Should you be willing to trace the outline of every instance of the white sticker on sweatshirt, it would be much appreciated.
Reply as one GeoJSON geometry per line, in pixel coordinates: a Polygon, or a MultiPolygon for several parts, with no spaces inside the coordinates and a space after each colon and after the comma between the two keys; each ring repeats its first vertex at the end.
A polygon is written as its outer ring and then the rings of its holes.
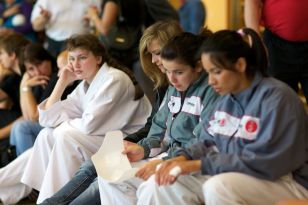
{"type": "Polygon", "coordinates": [[[200,97],[194,96],[189,97],[191,98],[186,98],[184,102],[184,104],[182,110],[184,112],[192,114],[198,116],[200,115],[203,108],[203,105],[202,105],[200,97]]]}
{"type": "Polygon", "coordinates": [[[235,134],[240,124],[240,119],[232,116],[229,114],[225,112],[220,111],[216,111],[214,117],[214,119],[209,122],[210,125],[208,129],[209,133],[214,136],[214,135],[219,134],[227,136],[231,136],[235,134]]]}
{"type": "MultiPolygon", "coordinates": [[[[194,96],[193,96],[189,98],[185,98],[181,111],[184,112],[198,116],[200,115],[203,108],[200,97],[194,96]]],[[[171,96],[170,101],[169,99],[168,106],[169,108],[171,113],[177,113],[180,111],[181,107],[181,98],[179,97],[171,96]]]]}
{"type": "Polygon", "coordinates": [[[171,96],[169,101],[168,104],[168,108],[169,108],[171,113],[178,113],[180,111],[181,107],[181,98],[179,97],[171,96]]]}
{"type": "Polygon", "coordinates": [[[209,122],[210,125],[208,129],[209,133],[214,136],[218,134],[223,135],[228,137],[232,137],[232,136],[241,138],[249,140],[251,140],[255,139],[258,133],[260,125],[259,118],[248,116],[243,116],[241,119],[233,116],[225,112],[221,111],[216,111],[214,117],[214,119],[209,122]]]}

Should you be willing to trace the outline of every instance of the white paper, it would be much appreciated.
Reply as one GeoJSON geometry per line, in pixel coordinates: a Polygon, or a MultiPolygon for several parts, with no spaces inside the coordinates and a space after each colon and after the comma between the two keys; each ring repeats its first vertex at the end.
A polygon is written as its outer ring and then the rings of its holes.
{"type": "Polygon", "coordinates": [[[106,133],[103,143],[98,152],[94,154],[91,158],[94,165],[96,169],[98,175],[104,179],[110,182],[122,182],[130,178],[134,177],[138,169],[132,167],[126,155],[122,154],[123,150],[124,150],[123,135],[121,131],[112,131],[106,133]]]}

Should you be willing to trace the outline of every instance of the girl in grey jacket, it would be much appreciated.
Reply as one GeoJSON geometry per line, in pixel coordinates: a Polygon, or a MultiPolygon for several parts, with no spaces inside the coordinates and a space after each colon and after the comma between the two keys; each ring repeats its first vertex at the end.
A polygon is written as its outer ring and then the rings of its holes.
{"type": "Polygon", "coordinates": [[[164,162],[154,176],[140,186],[137,193],[138,204],[198,204],[203,203],[207,205],[234,204],[246,204],[255,205],[274,204],[283,199],[301,199],[308,198],[308,118],[303,105],[294,91],[282,82],[266,76],[265,68],[267,67],[266,52],[258,35],[252,29],[244,29],[239,32],[226,30],[217,32],[202,45],[202,65],[209,75],[209,83],[222,97],[214,110],[213,114],[202,119],[203,128],[200,137],[201,141],[188,148],[177,151],[178,157],[164,162]]]}
{"type": "Polygon", "coordinates": [[[124,151],[131,162],[135,162],[146,159],[135,175],[141,179],[133,178],[121,183],[112,183],[98,176],[98,181],[100,193],[101,204],[116,205],[131,205],[136,204],[136,191],[139,184],[154,174],[158,164],[162,162],[164,158],[174,157],[174,155],[178,149],[196,141],[196,136],[193,135],[193,131],[198,131],[201,116],[205,113],[211,112],[217,99],[217,95],[207,83],[207,76],[203,70],[201,65],[200,58],[194,58],[204,39],[203,37],[184,32],[173,38],[164,46],[161,52],[162,63],[170,84],[159,110],[153,118],[151,127],[147,137],[143,139],[136,144],[128,143],[124,151]],[[149,160],[150,157],[155,159],[149,160]]]}

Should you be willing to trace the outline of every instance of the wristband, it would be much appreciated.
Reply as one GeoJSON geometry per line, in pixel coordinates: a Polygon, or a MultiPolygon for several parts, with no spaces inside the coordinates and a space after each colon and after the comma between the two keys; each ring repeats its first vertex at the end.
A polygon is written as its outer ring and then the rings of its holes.
{"type": "Polygon", "coordinates": [[[21,88],[22,93],[23,92],[27,92],[30,91],[30,88],[27,86],[25,86],[21,88]]]}
{"type": "Polygon", "coordinates": [[[176,166],[169,171],[169,175],[176,177],[181,174],[182,170],[179,166],[176,166]]]}

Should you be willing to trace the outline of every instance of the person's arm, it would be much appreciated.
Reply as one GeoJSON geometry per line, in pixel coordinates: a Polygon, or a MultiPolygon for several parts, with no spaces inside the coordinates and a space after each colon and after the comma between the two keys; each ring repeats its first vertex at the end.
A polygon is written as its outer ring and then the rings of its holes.
{"type": "Polygon", "coordinates": [[[138,142],[139,145],[143,147],[144,151],[144,158],[152,157],[157,155],[160,154],[161,150],[162,150],[161,143],[164,139],[167,128],[166,122],[168,117],[169,111],[168,104],[167,102],[169,98],[168,91],[170,89],[168,89],[165,96],[162,104],[159,110],[154,116],[153,118],[151,127],[147,137],[138,142]]]}
{"type": "Polygon", "coordinates": [[[183,156],[179,156],[163,162],[158,169],[155,174],[155,181],[156,181],[158,185],[162,186],[163,185],[168,185],[173,184],[176,180],[178,176],[183,175],[184,175],[195,172],[199,172],[201,168],[201,160],[188,160],[183,156]]]}
{"type": "Polygon", "coordinates": [[[96,28],[102,35],[107,36],[110,29],[117,21],[119,13],[119,5],[114,2],[110,1],[108,1],[105,5],[103,9],[103,14],[101,18],[99,18],[98,14],[97,9],[92,7],[88,9],[87,16],[95,25],[96,28]]]}
{"type": "Polygon", "coordinates": [[[20,4],[16,4],[11,7],[5,10],[4,11],[2,14],[3,19],[4,18],[7,18],[18,13],[20,10],[20,4]]]}
{"type": "Polygon", "coordinates": [[[25,33],[33,31],[32,25],[30,20],[31,16],[32,8],[31,4],[25,1],[21,4],[20,14],[22,14],[25,18],[25,22],[21,25],[15,27],[14,30],[21,33],[25,33]]]}
{"type": "Polygon", "coordinates": [[[43,101],[38,105],[39,119],[39,123],[44,127],[55,127],[62,123],[62,122],[70,120],[76,118],[81,117],[82,113],[80,107],[79,109],[80,103],[80,92],[82,92],[82,88],[76,88],[66,99],[61,101],[61,98],[67,86],[77,79],[72,69],[72,65],[68,64],[63,70],[56,83],[49,97],[43,101]]]}
{"type": "MultiPolygon", "coordinates": [[[[12,73],[12,71],[3,67],[4,66],[0,65],[0,82],[7,76],[12,73]]],[[[1,37],[1,33],[0,35],[1,37]]]]}
{"type": "Polygon", "coordinates": [[[26,72],[23,76],[20,86],[20,104],[22,112],[23,117],[27,120],[36,121],[38,120],[38,108],[37,110],[38,103],[35,98],[33,91],[32,93],[32,88],[36,86],[44,86],[48,85],[49,77],[45,76],[38,76],[30,77],[28,73],[26,72]]]}
{"type": "Polygon", "coordinates": [[[245,0],[244,11],[244,18],[246,27],[250,28],[254,30],[258,33],[260,33],[259,26],[260,28],[260,23],[262,12],[262,0],[245,0]]]}
{"type": "MultiPolygon", "coordinates": [[[[220,145],[225,150],[230,151],[217,152],[208,146],[210,137],[206,137],[204,143],[198,143],[186,150],[186,155],[191,159],[201,159],[202,174],[209,175],[214,175],[225,172],[238,172],[261,178],[268,180],[275,180],[295,170],[304,164],[307,159],[306,146],[308,119],[302,104],[295,94],[291,93],[280,93],[275,90],[275,92],[269,93],[270,97],[263,101],[263,103],[258,105],[262,110],[259,112],[262,114],[259,120],[259,129],[253,141],[243,144],[234,139],[230,141],[228,145],[220,145]],[[198,149],[203,151],[198,153],[198,149]]],[[[203,136],[210,135],[205,129],[203,136]]]]}
{"type": "Polygon", "coordinates": [[[73,68],[71,64],[67,64],[64,69],[59,78],[50,96],[47,100],[44,106],[42,106],[42,109],[47,109],[53,105],[55,103],[61,100],[61,97],[63,94],[68,85],[69,85],[76,80],[77,80],[77,78],[74,73],[73,70],[73,68]]]}
{"type": "Polygon", "coordinates": [[[2,102],[8,99],[10,97],[5,93],[7,92],[4,92],[1,88],[0,91],[0,102],[2,102]]]}
{"type": "Polygon", "coordinates": [[[50,11],[49,11],[42,6],[37,3],[39,2],[37,2],[34,7],[32,12],[31,19],[32,26],[35,31],[40,31],[44,30],[45,26],[48,22],[51,17],[51,15],[50,11]]]}
{"type": "Polygon", "coordinates": [[[10,98],[6,98],[8,99],[5,99],[1,101],[0,102],[0,109],[9,110],[11,109],[13,104],[11,99],[10,98]]]}

